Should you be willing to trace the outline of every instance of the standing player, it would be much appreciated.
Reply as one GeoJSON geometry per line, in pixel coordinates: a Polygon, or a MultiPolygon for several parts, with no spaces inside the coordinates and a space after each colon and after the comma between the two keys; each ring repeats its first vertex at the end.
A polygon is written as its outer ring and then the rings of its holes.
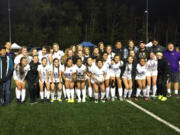
{"type": "Polygon", "coordinates": [[[76,77],[76,70],[74,66],[73,67],[73,62],[71,58],[68,58],[66,62],[62,76],[65,83],[66,92],[68,99],[68,103],[74,103],[74,81],[76,77]]]}
{"type": "Polygon", "coordinates": [[[16,65],[16,69],[14,71],[13,76],[16,86],[16,95],[17,103],[21,103],[19,102],[23,103],[25,102],[26,90],[25,88],[26,84],[25,78],[27,74],[30,69],[29,64],[28,66],[26,57],[21,57],[20,62],[20,63],[16,65]]]}
{"type": "Polygon", "coordinates": [[[151,82],[152,84],[152,88],[153,92],[152,96],[154,99],[156,94],[157,88],[157,84],[156,86],[157,80],[157,76],[158,72],[157,70],[158,64],[157,59],[154,53],[152,51],[150,54],[150,58],[147,62],[147,97],[149,97],[150,90],[151,86],[151,82]],[[151,81],[152,79],[152,82],[151,81]]]}
{"type": "Polygon", "coordinates": [[[50,78],[51,86],[51,103],[55,102],[54,101],[55,93],[56,85],[58,90],[57,93],[57,99],[61,104],[62,100],[61,98],[62,92],[62,78],[61,80],[62,76],[61,78],[62,74],[61,76],[63,69],[64,71],[64,67],[59,63],[59,59],[57,58],[56,57],[53,61],[53,63],[50,69],[50,74],[51,74],[50,78]]]}
{"type": "Polygon", "coordinates": [[[42,58],[46,57],[45,58],[47,59],[47,63],[49,63],[49,59],[48,48],[47,46],[43,46],[41,51],[38,52],[38,57],[40,64],[42,61],[41,62],[42,58]]]}
{"type": "Polygon", "coordinates": [[[41,64],[42,65],[39,65],[37,70],[38,70],[39,75],[39,79],[40,93],[41,100],[42,104],[44,101],[44,97],[46,97],[48,102],[50,102],[50,82],[49,84],[50,76],[49,78],[50,74],[49,73],[50,69],[49,65],[47,63],[47,59],[45,56],[43,59],[42,57],[41,64]],[[44,88],[45,86],[45,90],[44,88]]]}
{"type": "Polygon", "coordinates": [[[101,92],[101,100],[104,104],[105,100],[104,101],[105,96],[105,89],[104,80],[106,76],[106,70],[104,66],[103,65],[103,61],[101,59],[97,59],[96,62],[97,66],[93,69],[92,78],[94,82],[93,84],[94,92],[95,99],[95,103],[98,103],[98,98],[99,88],[100,86],[101,92]]]}
{"type": "Polygon", "coordinates": [[[144,58],[140,58],[139,63],[138,65],[137,63],[136,71],[137,69],[136,75],[136,79],[138,86],[136,93],[135,101],[138,101],[138,98],[141,92],[142,89],[143,91],[143,95],[145,100],[148,101],[148,98],[146,96],[147,91],[146,90],[146,72],[147,74],[146,60],[144,58]]]}
{"type": "Polygon", "coordinates": [[[77,87],[76,92],[77,92],[78,102],[81,102],[81,91],[82,93],[82,102],[86,102],[86,91],[85,87],[86,75],[86,66],[82,64],[82,59],[80,58],[78,58],[76,63],[78,64],[75,65],[76,73],[76,83],[77,87]]]}

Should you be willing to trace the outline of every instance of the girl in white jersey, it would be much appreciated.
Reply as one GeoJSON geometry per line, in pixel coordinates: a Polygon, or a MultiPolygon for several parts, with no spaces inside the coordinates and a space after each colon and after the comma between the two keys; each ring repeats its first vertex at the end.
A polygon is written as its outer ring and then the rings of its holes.
{"type": "Polygon", "coordinates": [[[147,62],[147,97],[149,97],[150,89],[152,84],[152,91],[153,89],[152,97],[154,98],[156,94],[157,88],[157,84],[156,86],[157,80],[157,76],[158,72],[157,70],[158,66],[158,62],[156,57],[154,53],[152,51],[150,54],[150,58],[147,62]],[[152,78],[152,83],[151,81],[152,78]]]}
{"type": "Polygon", "coordinates": [[[114,58],[113,62],[112,60],[111,71],[111,80],[112,78],[111,91],[112,101],[114,101],[115,95],[115,81],[117,81],[118,88],[119,98],[122,102],[123,99],[122,97],[123,93],[122,86],[122,81],[120,77],[121,73],[121,68],[122,68],[124,63],[122,63],[124,62],[120,60],[120,56],[119,55],[115,55],[114,58]]]}
{"type": "Polygon", "coordinates": [[[74,103],[74,81],[76,77],[76,70],[73,64],[73,62],[71,58],[68,58],[66,61],[66,62],[63,73],[62,75],[65,83],[66,92],[68,99],[68,103],[74,103]]]}
{"type": "Polygon", "coordinates": [[[76,70],[76,83],[77,87],[76,91],[78,99],[78,102],[81,102],[81,92],[82,94],[82,102],[86,102],[86,98],[85,100],[86,96],[85,82],[86,80],[86,66],[82,64],[82,59],[80,58],[78,58],[76,62],[75,68],[76,70]]]}
{"type": "Polygon", "coordinates": [[[97,59],[96,62],[97,66],[93,69],[92,75],[92,79],[94,80],[93,86],[94,90],[95,103],[98,103],[98,98],[99,86],[101,90],[101,100],[104,104],[105,100],[104,101],[105,96],[105,87],[104,82],[106,75],[106,69],[103,65],[103,61],[101,59],[97,59]]]}
{"type": "Polygon", "coordinates": [[[39,65],[37,70],[38,70],[39,75],[39,79],[40,93],[41,101],[43,104],[44,100],[44,97],[46,97],[48,102],[50,102],[50,81],[49,83],[50,77],[50,68],[48,64],[47,63],[47,59],[45,56],[43,59],[42,57],[41,64],[42,65],[39,65]],[[45,86],[45,91],[44,88],[44,84],[45,86]]]}
{"type": "Polygon", "coordinates": [[[138,98],[141,92],[142,89],[143,91],[143,95],[145,100],[148,101],[148,98],[146,96],[147,91],[146,90],[146,72],[147,74],[146,60],[143,58],[142,58],[138,61],[140,61],[138,65],[137,63],[136,72],[136,79],[138,86],[136,93],[135,101],[138,101],[138,98]]]}
{"type": "Polygon", "coordinates": [[[87,60],[87,78],[86,76],[88,83],[88,93],[90,100],[91,101],[92,101],[93,91],[92,90],[92,86],[94,82],[91,77],[93,72],[93,70],[95,67],[96,66],[95,63],[94,63],[92,58],[90,56],[87,60]]]}
{"type": "Polygon", "coordinates": [[[50,78],[51,82],[50,80],[51,84],[51,103],[55,102],[54,101],[55,91],[56,85],[58,90],[57,93],[57,99],[61,104],[62,100],[61,98],[62,92],[62,76],[61,74],[63,70],[64,72],[64,68],[62,64],[61,66],[59,63],[59,59],[57,58],[56,57],[53,61],[53,63],[50,69],[51,79],[50,78]]]}
{"type": "Polygon", "coordinates": [[[16,85],[16,95],[17,103],[24,103],[25,99],[26,91],[25,87],[26,83],[25,78],[27,74],[30,69],[29,64],[28,66],[26,57],[21,57],[20,62],[20,63],[16,65],[16,68],[13,73],[13,77],[16,85]],[[20,100],[21,97],[21,102],[20,100]]]}

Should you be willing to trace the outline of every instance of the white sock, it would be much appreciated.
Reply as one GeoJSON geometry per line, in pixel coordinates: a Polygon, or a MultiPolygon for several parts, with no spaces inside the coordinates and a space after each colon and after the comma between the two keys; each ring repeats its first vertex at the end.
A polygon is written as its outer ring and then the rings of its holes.
{"type": "Polygon", "coordinates": [[[178,95],[178,90],[175,90],[175,95],[178,95]]]}
{"type": "Polygon", "coordinates": [[[156,84],[155,86],[154,84],[152,90],[153,88],[153,96],[157,95],[156,94],[157,88],[156,84]]]}
{"type": "Polygon", "coordinates": [[[128,98],[131,98],[132,93],[132,89],[131,88],[128,92],[128,98]]]}
{"type": "Polygon", "coordinates": [[[81,99],[81,93],[80,89],[77,89],[76,91],[78,99],[81,99]]]}
{"type": "Polygon", "coordinates": [[[67,96],[65,86],[63,84],[63,90],[64,98],[68,97],[67,96]]]}
{"type": "Polygon", "coordinates": [[[45,87],[44,92],[44,97],[47,98],[47,89],[45,87]]]}
{"type": "Polygon", "coordinates": [[[97,101],[98,99],[98,91],[97,93],[95,92],[94,91],[94,96],[97,101]]]}
{"type": "Polygon", "coordinates": [[[84,101],[86,97],[86,89],[82,89],[82,94],[84,101]]]}
{"type": "Polygon", "coordinates": [[[141,91],[139,88],[138,88],[136,92],[136,97],[139,97],[139,95],[141,91]]]}
{"type": "Polygon", "coordinates": [[[167,90],[168,94],[171,94],[171,89],[169,89],[167,90]]]}
{"type": "Polygon", "coordinates": [[[88,87],[88,91],[89,97],[92,97],[92,87],[88,87]]]}
{"type": "Polygon", "coordinates": [[[61,99],[62,92],[60,91],[58,91],[58,99],[61,99]]]}
{"type": "Polygon", "coordinates": [[[40,92],[40,95],[41,99],[44,99],[44,92],[40,92]]]}
{"type": "Polygon", "coordinates": [[[147,93],[146,89],[143,89],[143,96],[146,97],[147,95],[147,93]]]}
{"type": "Polygon", "coordinates": [[[50,99],[50,91],[46,91],[46,95],[47,99],[50,99]]]}
{"type": "Polygon", "coordinates": [[[68,89],[66,89],[66,94],[68,99],[70,99],[70,90],[68,89]]]}
{"type": "Polygon", "coordinates": [[[128,93],[128,90],[126,88],[124,91],[124,98],[126,98],[128,93]]]}
{"type": "Polygon", "coordinates": [[[106,89],[106,98],[108,99],[109,98],[109,94],[110,88],[108,86],[106,89]]]}
{"type": "Polygon", "coordinates": [[[21,91],[16,88],[16,99],[20,99],[21,91]]]}
{"type": "Polygon", "coordinates": [[[122,88],[118,88],[119,96],[120,97],[122,97],[123,93],[123,92],[122,88]]]}
{"type": "Polygon", "coordinates": [[[74,89],[70,89],[71,100],[72,99],[74,99],[74,89]]]}
{"type": "Polygon", "coordinates": [[[22,102],[25,101],[26,91],[25,89],[22,89],[21,94],[21,100],[22,102]]]}
{"type": "Polygon", "coordinates": [[[115,88],[111,88],[111,97],[114,98],[115,96],[115,88]]]}
{"type": "Polygon", "coordinates": [[[51,99],[54,100],[54,92],[51,92],[51,99]]]}
{"type": "Polygon", "coordinates": [[[104,99],[105,95],[105,92],[101,92],[101,99],[104,99]]]}
{"type": "Polygon", "coordinates": [[[147,95],[149,98],[150,91],[150,87],[151,86],[147,85],[147,95]]]}

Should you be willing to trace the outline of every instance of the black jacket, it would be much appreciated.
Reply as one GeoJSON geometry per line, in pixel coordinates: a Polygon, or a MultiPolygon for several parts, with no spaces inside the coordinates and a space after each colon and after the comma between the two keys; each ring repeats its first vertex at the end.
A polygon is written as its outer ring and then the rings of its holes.
{"type": "Polygon", "coordinates": [[[155,46],[154,44],[150,49],[150,51],[155,53],[160,52],[164,53],[163,52],[165,51],[165,47],[162,46],[158,44],[158,45],[155,46]]]}
{"type": "Polygon", "coordinates": [[[140,49],[138,51],[136,55],[136,56],[139,61],[140,58],[149,59],[149,50],[145,48],[144,50],[140,49]]]}
{"type": "Polygon", "coordinates": [[[158,59],[158,77],[160,75],[165,77],[169,77],[170,73],[171,73],[171,69],[166,59],[164,58],[160,59],[158,59]]]}

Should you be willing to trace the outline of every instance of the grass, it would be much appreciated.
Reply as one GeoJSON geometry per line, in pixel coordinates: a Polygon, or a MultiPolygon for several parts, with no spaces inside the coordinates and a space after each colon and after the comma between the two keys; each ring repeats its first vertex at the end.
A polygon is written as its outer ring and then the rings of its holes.
{"type": "MultiPolygon", "coordinates": [[[[61,104],[57,103],[51,104],[46,103],[44,104],[36,104],[32,105],[28,103],[21,105],[17,105],[14,98],[12,98],[12,103],[8,106],[0,107],[0,135],[39,135],[82,135],[80,134],[87,135],[146,135],[174,135],[178,134],[173,130],[165,125],[159,122],[126,102],[122,102],[118,101],[106,103],[105,104],[101,103],[95,104],[90,102],[84,103],[77,103],[69,104],[65,101],[61,104]]],[[[176,126],[180,127],[180,101],[174,98],[170,98],[168,101],[163,103],[156,100],[152,100],[148,102],[148,103],[140,99],[138,104],[167,120],[176,126]]],[[[14,93],[14,89],[12,89],[12,94],[14,93]]],[[[14,97],[14,95],[11,96],[14,97]]]]}

